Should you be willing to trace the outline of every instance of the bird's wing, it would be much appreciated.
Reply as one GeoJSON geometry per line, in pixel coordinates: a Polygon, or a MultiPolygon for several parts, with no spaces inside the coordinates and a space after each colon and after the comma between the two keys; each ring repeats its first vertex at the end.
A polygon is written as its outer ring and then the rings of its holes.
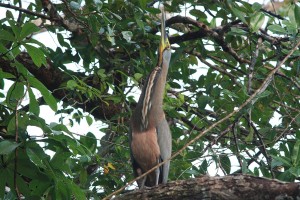
{"type": "MultiPolygon", "coordinates": [[[[166,119],[163,119],[158,125],[156,128],[157,130],[158,142],[160,149],[161,158],[163,161],[171,157],[172,143],[172,139],[170,129],[166,119]]],[[[165,183],[167,182],[168,178],[170,162],[170,160],[163,165],[160,178],[160,182],[165,183]]]]}

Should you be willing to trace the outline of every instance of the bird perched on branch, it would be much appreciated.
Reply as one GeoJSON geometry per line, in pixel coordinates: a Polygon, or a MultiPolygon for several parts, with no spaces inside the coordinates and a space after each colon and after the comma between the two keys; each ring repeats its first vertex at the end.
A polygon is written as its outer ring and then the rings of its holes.
{"type": "MultiPolygon", "coordinates": [[[[132,163],[134,174],[137,177],[148,171],[159,163],[171,157],[172,140],[171,133],[162,108],[163,104],[163,99],[166,81],[171,55],[170,45],[167,34],[165,30],[165,14],[162,10],[161,35],[161,39],[158,54],[158,60],[157,64],[148,77],[143,89],[137,105],[133,113],[131,120],[130,146],[132,163]]],[[[143,178],[137,181],[140,189],[145,186],[150,187],[157,185],[160,183],[166,183],[168,178],[170,162],[170,160],[143,178]]]]}

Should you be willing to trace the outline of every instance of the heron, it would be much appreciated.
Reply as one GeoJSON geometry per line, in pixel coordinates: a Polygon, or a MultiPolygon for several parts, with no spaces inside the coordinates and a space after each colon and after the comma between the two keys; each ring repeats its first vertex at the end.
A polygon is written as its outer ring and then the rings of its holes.
{"type": "MultiPolygon", "coordinates": [[[[130,120],[130,132],[129,136],[130,142],[130,149],[132,165],[135,177],[137,177],[148,171],[159,163],[170,158],[172,146],[172,138],[169,126],[163,110],[163,100],[167,75],[171,57],[171,48],[165,28],[165,14],[162,9],[161,34],[160,44],[158,50],[158,57],[156,65],[149,75],[140,95],[139,100],[130,120]]],[[[167,182],[169,173],[170,161],[168,161],[160,167],[137,181],[139,188],[150,187],[167,182]]]]}

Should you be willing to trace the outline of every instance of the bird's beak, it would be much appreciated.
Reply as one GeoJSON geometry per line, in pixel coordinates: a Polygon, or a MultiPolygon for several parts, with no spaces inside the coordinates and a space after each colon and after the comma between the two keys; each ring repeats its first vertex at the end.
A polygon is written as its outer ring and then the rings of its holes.
{"type": "Polygon", "coordinates": [[[162,12],[161,27],[161,38],[159,51],[160,55],[162,55],[164,50],[167,48],[170,48],[170,44],[168,38],[168,36],[165,29],[165,13],[163,9],[162,12]]]}

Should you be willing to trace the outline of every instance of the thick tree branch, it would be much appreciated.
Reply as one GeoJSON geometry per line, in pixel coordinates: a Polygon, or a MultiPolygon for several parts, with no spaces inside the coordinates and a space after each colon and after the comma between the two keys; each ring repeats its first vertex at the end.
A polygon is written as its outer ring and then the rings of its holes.
{"type": "Polygon", "coordinates": [[[215,177],[203,176],[195,179],[174,181],[166,184],[134,191],[129,193],[124,194],[115,198],[116,200],[139,199],[178,199],[182,200],[187,199],[197,199],[232,200],[246,199],[250,200],[265,199],[296,199],[300,198],[300,187],[298,183],[286,183],[275,180],[244,175],[238,175],[236,176],[215,177]]]}

